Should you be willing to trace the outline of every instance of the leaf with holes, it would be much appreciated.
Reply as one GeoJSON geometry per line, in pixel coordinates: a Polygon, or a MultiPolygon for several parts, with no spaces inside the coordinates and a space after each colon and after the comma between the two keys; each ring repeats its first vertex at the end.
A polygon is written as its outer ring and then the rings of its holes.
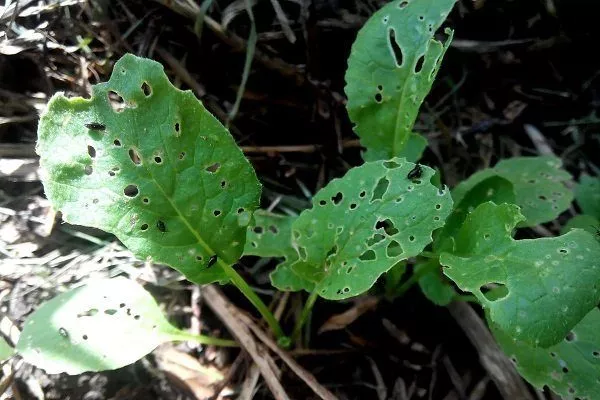
{"type": "Polygon", "coordinates": [[[264,257],[288,257],[296,253],[292,246],[291,235],[291,227],[294,220],[294,217],[269,212],[262,210],[257,210],[254,214],[254,221],[248,228],[246,241],[244,251],[244,255],[250,255],[264,257]]]}
{"type": "Polygon", "coordinates": [[[433,36],[450,12],[457,0],[396,0],[388,4],[373,15],[361,29],[352,47],[345,78],[347,84],[345,89],[348,99],[347,107],[350,118],[355,125],[354,129],[367,149],[364,158],[368,161],[404,156],[403,150],[409,140],[421,104],[430,90],[445,53],[451,42],[453,31],[449,29],[445,30],[447,37],[442,43],[433,36]]]}
{"type": "Polygon", "coordinates": [[[446,223],[441,231],[437,236],[434,245],[435,249],[439,252],[445,250],[452,251],[454,237],[470,212],[472,212],[476,207],[485,202],[492,201],[497,204],[510,203],[515,203],[515,197],[514,188],[511,182],[506,179],[496,175],[493,175],[482,180],[469,189],[454,208],[446,223]]]}
{"type": "Polygon", "coordinates": [[[312,208],[301,213],[292,226],[292,238],[300,259],[289,267],[296,275],[313,284],[320,295],[328,299],[342,299],[358,295],[369,289],[381,274],[387,271],[400,261],[418,255],[431,240],[432,231],[442,226],[452,207],[452,202],[448,190],[440,190],[429,182],[435,171],[428,167],[413,164],[403,159],[396,158],[388,161],[370,162],[352,169],[342,178],[333,180],[314,196],[312,208]]]}
{"type": "Polygon", "coordinates": [[[1,362],[9,358],[14,354],[14,350],[6,341],[1,335],[0,337],[0,362],[1,362]]]}
{"type": "Polygon", "coordinates": [[[114,234],[140,258],[150,258],[178,269],[191,281],[199,284],[227,280],[227,276],[221,267],[221,263],[232,264],[240,257],[245,243],[246,228],[260,196],[260,185],[252,168],[228,132],[202,105],[190,91],[180,91],[170,84],[161,65],[151,60],[125,55],[115,65],[112,76],[108,82],[94,86],[91,99],[76,98],[68,99],[59,93],[53,97],[40,121],[37,150],[44,172],[43,182],[47,196],[68,222],[99,228],[114,234]]]}
{"type": "Polygon", "coordinates": [[[16,348],[25,361],[43,369],[48,373],[60,373],[77,374],[89,371],[99,371],[119,368],[132,363],[147,354],[160,344],[169,341],[186,339],[187,335],[168,323],[151,295],[135,282],[124,278],[93,280],[86,285],[67,291],[44,303],[33,313],[26,320],[16,348]]]}
{"type": "Polygon", "coordinates": [[[573,199],[573,193],[565,184],[571,180],[571,175],[562,169],[562,160],[552,156],[543,156],[541,157],[517,157],[503,160],[499,162],[492,168],[488,168],[475,173],[455,187],[452,191],[452,195],[455,202],[459,204],[462,199],[475,185],[492,176],[497,175],[509,181],[513,184],[516,198],[514,203],[520,206],[525,220],[519,223],[519,227],[532,226],[553,220],[570,206],[573,199]]]}
{"type": "Polygon", "coordinates": [[[583,213],[593,216],[598,219],[600,219],[600,177],[593,177],[586,175],[580,176],[580,181],[575,190],[575,198],[583,213]]]}
{"type": "Polygon", "coordinates": [[[470,214],[456,236],[456,245],[454,253],[441,253],[440,263],[446,267],[444,271],[462,290],[472,292],[489,311],[490,319],[508,334],[516,339],[541,347],[547,347],[559,342],[600,300],[600,245],[591,234],[582,230],[574,230],[560,237],[525,240],[514,240],[511,235],[513,230],[524,218],[516,205],[484,203],[470,214]],[[505,296],[495,299],[487,298],[486,291],[495,285],[506,289],[505,296]]]}
{"type": "Polygon", "coordinates": [[[523,342],[515,341],[509,336],[491,324],[494,335],[507,356],[511,358],[520,374],[531,384],[541,390],[545,385],[565,399],[597,399],[600,392],[600,337],[598,333],[600,329],[600,311],[595,307],[567,334],[565,338],[555,345],[546,349],[532,347],[523,342]]]}

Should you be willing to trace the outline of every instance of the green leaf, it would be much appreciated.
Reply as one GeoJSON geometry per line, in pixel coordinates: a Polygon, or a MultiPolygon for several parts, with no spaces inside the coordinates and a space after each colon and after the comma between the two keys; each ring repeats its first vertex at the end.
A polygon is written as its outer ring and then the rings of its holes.
{"type": "Polygon", "coordinates": [[[248,227],[244,251],[244,255],[250,255],[264,257],[287,257],[297,254],[292,246],[291,233],[291,227],[295,217],[277,214],[262,210],[257,210],[254,214],[254,222],[248,227]]]}
{"type": "Polygon", "coordinates": [[[452,251],[453,239],[467,217],[476,207],[485,202],[492,201],[497,204],[510,203],[515,203],[515,194],[511,182],[506,179],[499,176],[494,175],[484,179],[469,189],[449,216],[444,227],[438,235],[435,246],[438,251],[443,250],[452,251]]]}
{"type": "Polygon", "coordinates": [[[135,282],[124,278],[93,280],[86,285],[65,292],[44,303],[27,318],[16,348],[25,361],[43,369],[48,373],[60,373],[77,374],[89,371],[98,371],[118,368],[133,363],[150,352],[161,343],[180,339],[181,332],[167,322],[151,295],[135,282]]]}
{"type": "Polygon", "coordinates": [[[303,276],[297,273],[292,268],[293,264],[297,269],[301,270],[305,268],[310,268],[310,265],[299,259],[297,255],[295,257],[285,261],[278,265],[274,271],[270,275],[272,285],[278,289],[284,291],[297,291],[304,290],[308,292],[314,291],[316,287],[316,283],[304,278],[303,276]]]}
{"type": "Polygon", "coordinates": [[[396,292],[402,280],[406,273],[407,268],[406,261],[401,261],[388,270],[385,275],[384,291],[386,299],[393,301],[397,297],[396,292]]]}
{"type": "Polygon", "coordinates": [[[523,342],[515,341],[508,335],[492,325],[492,330],[499,344],[516,365],[518,371],[526,380],[539,389],[547,386],[565,399],[597,399],[600,392],[600,337],[598,333],[600,329],[600,311],[596,307],[584,317],[562,341],[555,345],[546,349],[532,347],[523,342]]]}
{"type": "Polygon", "coordinates": [[[460,203],[463,197],[478,183],[492,176],[497,175],[509,181],[513,184],[516,197],[515,203],[521,207],[521,211],[525,218],[518,226],[533,226],[553,220],[570,206],[573,199],[573,192],[564,185],[571,179],[570,174],[561,169],[562,163],[560,159],[550,156],[541,157],[517,157],[500,161],[492,168],[485,169],[474,174],[453,189],[452,194],[455,203],[460,203]]]}
{"type": "MultiPolygon", "coordinates": [[[[451,303],[457,295],[456,291],[445,276],[441,272],[440,268],[425,274],[419,278],[418,282],[419,286],[423,293],[430,301],[439,306],[445,306],[451,303]]],[[[415,273],[418,273],[420,268],[427,268],[427,264],[416,266],[415,273]]]]}
{"type": "Polygon", "coordinates": [[[387,271],[400,261],[418,255],[431,240],[432,231],[442,226],[452,207],[452,202],[448,190],[439,190],[428,181],[435,172],[429,167],[419,166],[420,176],[415,177],[416,165],[398,158],[387,161],[370,162],[352,169],[342,178],[333,180],[314,196],[312,208],[301,213],[292,226],[292,237],[300,259],[289,267],[303,280],[313,283],[321,296],[328,299],[342,299],[358,295],[369,289],[381,274],[387,271]],[[412,181],[406,177],[412,172],[412,181]]]}
{"type": "Polygon", "coordinates": [[[600,220],[600,177],[593,177],[586,175],[580,176],[580,182],[575,189],[575,198],[583,213],[593,216],[600,220]]]}
{"type": "Polygon", "coordinates": [[[95,227],[114,234],[138,257],[169,265],[183,273],[189,280],[199,284],[228,279],[220,263],[233,264],[241,255],[251,214],[257,206],[260,194],[260,185],[252,168],[228,132],[202,105],[190,91],[180,91],[170,84],[160,64],[128,54],[118,61],[108,82],[94,86],[91,99],[76,98],[68,99],[61,94],[54,95],[40,121],[37,151],[45,172],[43,182],[47,196],[68,222],[95,227]],[[122,109],[113,110],[115,96],[123,100],[122,109]]]}
{"type": "Polygon", "coordinates": [[[435,33],[451,10],[457,0],[397,0],[391,2],[375,13],[360,30],[351,50],[346,73],[346,92],[348,99],[347,107],[350,118],[355,124],[355,130],[367,150],[364,156],[365,160],[370,161],[404,155],[402,151],[408,142],[421,104],[430,90],[444,55],[452,39],[453,31],[446,28],[447,37],[443,43],[434,38],[435,33]]]}
{"type": "Polygon", "coordinates": [[[0,336],[0,362],[4,361],[11,357],[14,353],[14,349],[10,346],[2,336],[0,336]]]}
{"type": "Polygon", "coordinates": [[[426,138],[419,134],[413,132],[410,135],[406,144],[397,156],[404,158],[408,161],[413,162],[417,162],[421,158],[424,151],[428,147],[428,142],[426,138]]]}
{"type": "Polygon", "coordinates": [[[560,237],[516,241],[511,236],[511,232],[523,218],[516,205],[484,203],[469,215],[456,237],[456,248],[454,253],[441,253],[440,263],[445,266],[445,274],[457,284],[462,290],[472,292],[484,307],[488,308],[491,320],[507,333],[516,339],[542,347],[547,347],[559,342],[600,300],[600,244],[590,233],[580,230],[574,230],[560,237]],[[497,299],[488,298],[485,293],[490,285],[504,287],[507,295],[497,299]]]}
{"type": "Polygon", "coordinates": [[[561,230],[561,233],[566,233],[574,229],[582,229],[587,231],[592,234],[597,234],[596,230],[600,228],[600,221],[596,218],[592,216],[588,215],[576,215],[569,220],[561,230]]]}

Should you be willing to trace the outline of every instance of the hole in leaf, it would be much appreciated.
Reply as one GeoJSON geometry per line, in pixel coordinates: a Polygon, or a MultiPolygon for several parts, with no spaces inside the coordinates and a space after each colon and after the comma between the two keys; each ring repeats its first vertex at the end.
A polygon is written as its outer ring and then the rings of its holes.
{"type": "Polygon", "coordinates": [[[214,210],[213,213],[214,216],[217,217],[221,214],[221,211],[219,210],[214,210]]]}
{"type": "Polygon", "coordinates": [[[201,262],[203,259],[203,257],[199,255],[195,257],[195,258],[197,262],[201,262]]]}
{"type": "Polygon", "coordinates": [[[136,185],[130,184],[124,188],[124,192],[125,196],[132,198],[138,195],[139,191],[138,187],[136,185]]]}
{"type": "Polygon", "coordinates": [[[159,231],[165,233],[163,232],[167,232],[166,224],[162,220],[158,220],[156,226],[159,231]]]}
{"type": "Polygon", "coordinates": [[[509,294],[509,291],[505,284],[499,283],[490,283],[483,285],[479,289],[481,293],[487,300],[493,302],[502,299],[509,294]]]}
{"type": "Polygon", "coordinates": [[[383,86],[382,85],[378,85],[377,88],[380,92],[381,91],[383,90],[383,86]]]}
{"type": "Polygon", "coordinates": [[[326,258],[330,258],[328,257],[333,256],[338,253],[338,249],[337,245],[334,245],[328,252],[326,255],[326,258]]]}
{"type": "Polygon", "coordinates": [[[390,219],[384,219],[386,220],[381,220],[376,223],[375,228],[375,229],[379,229],[383,228],[383,229],[388,236],[392,236],[398,233],[399,232],[397,228],[396,229],[393,223],[390,219]]]}
{"type": "Polygon", "coordinates": [[[562,248],[558,250],[558,252],[565,255],[569,253],[568,249],[562,248]]]}
{"type": "Polygon", "coordinates": [[[182,160],[184,159],[186,154],[185,152],[181,152],[178,157],[180,159],[178,160],[182,160]]]}
{"type": "Polygon", "coordinates": [[[135,320],[139,320],[140,319],[140,315],[135,315],[134,318],[135,320]]]}
{"type": "Polygon", "coordinates": [[[88,165],[84,167],[84,173],[87,175],[91,175],[93,172],[93,167],[90,165],[88,165]]]}
{"type": "Polygon", "coordinates": [[[148,229],[149,225],[147,224],[142,224],[140,228],[142,231],[146,231],[148,229]]]}
{"type": "Polygon", "coordinates": [[[253,229],[253,231],[257,234],[262,234],[263,232],[263,228],[260,226],[255,226],[253,229]]]}
{"type": "Polygon", "coordinates": [[[272,225],[271,224],[268,228],[270,232],[271,231],[274,234],[278,234],[279,232],[276,226],[272,225]]]}
{"type": "Polygon", "coordinates": [[[332,202],[336,205],[337,205],[341,202],[343,198],[343,194],[340,192],[339,191],[336,195],[331,198],[332,202]]]}
{"type": "Polygon", "coordinates": [[[226,182],[225,180],[221,181],[220,184],[221,188],[225,188],[227,183],[226,182]]]}
{"type": "Polygon", "coordinates": [[[237,210],[237,214],[240,214],[244,212],[245,211],[244,208],[238,208],[237,210]]]}
{"type": "Polygon", "coordinates": [[[424,16],[422,15],[417,18],[421,21],[423,21],[424,20],[424,16]]]}
{"type": "Polygon", "coordinates": [[[562,372],[564,373],[568,373],[569,371],[569,370],[566,366],[562,368],[562,372]]]}
{"type": "Polygon", "coordinates": [[[117,310],[115,309],[108,309],[104,310],[104,313],[108,315],[113,315],[117,313],[117,310]]]}
{"type": "Polygon", "coordinates": [[[379,233],[377,233],[367,240],[367,246],[371,247],[372,246],[377,243],[385,239],[385,236],[379,233]]]}
{"type": "Polygon", "coordinates": [[[95,158],[96,156],[96,151],[94,147],[90,145],[88,145],[87,148],[88,153],[91,158],[95,158]]]}
{"type": "Polygon", "coordinates": [[[373,192],[372,199],[371,197],[371,202],[375,201],[376,200],[381,200],[383,196],[386,192],[388,188],[389,184],[389,180],[387,178],[383,177],[384,178],[380,178],[373,192]]]}
{"type": "Polygon", "coordinates": [[[394,161],[385,161],[383,164],[385,168],[390,169],[395,169],[400,167],[402,165],[394,161]]]}
{"type": "Polygon", "coordinates": [[[576,336],[574,332],[570,331],[566,336],[565,339],[567,342],[571,342],[576,340],[576,336]]]}
{"type": "Polygon", "coordinates": [[[175,136],[179,136],[180,134],[180,125],[178,121],[177,124],[176,122],[174,126],[175,132],[175,136]]]}
{"type": "Polygon", "coordinates": [[[386,249],[386,255],[389,257],[396,257],[400,256],[403,252],[403,250],[399,242],[392,240],[388,245],[386,249]]]}
{"type": "Polygon", "coordinates": [[[410,237],[409,235],[409,241],[411,242],[415,241],[415,236],[411,235],[410,237]]]}
{"type": "Polygon", "coordinates": [[[141,163],[141,158],[137,150],[133,148],[130,148],[128,153],[131,160],[135,165],[140,165],[141,163]]]}
{"type": "Polygon", "coordinates": [[[396,33],[394,29],[390,28],[388,32],[388,41],[392,52],[392,56],[394,57],[397,67],[401,67],[403,63],[403,55],[402,51],[400,47],[396,41],[396,33]]]}
{"type": "Polygon", "coordinates": [[[325,206],[327,204],[326,200],[320,200],[319,203],[320,206],[325,206]]]}
{"type": "Polygon", "coordinates": [[[304,247],[298,247],[298,251],[301,258],[305,260],[307,256],[306,248],[304,247]]]}
{"type": "Polygon", "coordinates": [[[83,340],[87,340],[88,338],[88,336],[84,334],[83,337],[82,335],[83,340]]]}
{"type": "Polygon", "coordinates": [[[424,55],[421,55],[418,59],[415,66],[415,73],[417,73],[421,72],[422,69],[424,64],[425,59],[424,55]]]}
{"type": "Polygon", "coordinates": [[[141,88],[145,96],[147,97],[151,96],[152,92],[151,86],[146,82],[144,81],[141,86],[141,88]]]}
{"type": "Polygon", "coordinates": [[[148,204],[149,202],[149,198],[145,197],[142,199],[143,203],[148,204]]]}
{"type": "Polygon", "coordinates": [[[399,8],[401,9],[403,9],[408,5],[408,1],[403,1],[399,4],[399,8]]]}
{"type": "Polygon", "coordinates": [[[207,167],[205,170],[210,173],[215,173],[219,170],[220,166],[220,163],[217,162],[207,167]]]}
{"type": "Polygon", "coordinates": [[[376,93],[374,97],[376,102],[379,103],[381,103],[383,98],[382,99],[382,94],[380,93],[376,93]]]}
{"type": "Polygon", "coordinates": [[[597,358],[600,357],[600,352],[598,351],[594,351],[593,350],[592,355],[597,358]]]}
{"type": "Polygon", "coordinates": [[[115,139],[113,142],[113,143],[116,147],[120,147],[121,145],[121,141],[119,139],[115,139]]]}
{"type": "Polygon", "coordinates": [[[366,192],[365,191],[361,191],[359,195],[359,197],[364,198],[366,196],[366,192]]]}
{"type": "Polygon", "coordinates": [[[440,210],[442,206],[441,204],[436,204],[435,207],[436,210],[440,210]]]}
{"type": "Polygon", "coordinates": [[[350,209],[352,210],[356,209],[357,205],[356,203],[351,203],[350,205],[350,209]]]}
{"type": "Polygon", "coordinates": [[[162,158],[159,156],[155,156],[154,159],[155,163],[160,164],[162,163],[162,158]]]}
{"type": "Polygon", "coordinates": [[[362,261],[371,261],[376,260],[376,253],[372,250],[368,250],[359,256],[359,259],[362,261]]]}
{"type": "Polygon", "coordinates": [[[108,100],[111,107],[113,111],[118,113],[123,111],[126,107],[125,101],[124,101],[123,97],[119,95],[116,91],[112,90],[108,92],[108,100]]]}

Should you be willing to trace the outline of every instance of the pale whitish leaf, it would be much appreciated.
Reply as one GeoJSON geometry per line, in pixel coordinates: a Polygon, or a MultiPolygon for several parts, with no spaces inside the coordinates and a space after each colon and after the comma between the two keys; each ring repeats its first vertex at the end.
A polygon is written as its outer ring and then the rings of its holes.
{"type": "Polygon", "coordinates": [[[97,371],[115,369],[133,363],[150,352],[160,344],[168,341],[180,339],[180,331],[168,323],[151,295],[135,282],[124,278],[92,280],[87,285],[76,288],[63,293],[44,303],[28,317],[24,324],[16,349],[25,361],[43,369],[48,373],[59,373],[78,374],[88,371],[97,371]]]}

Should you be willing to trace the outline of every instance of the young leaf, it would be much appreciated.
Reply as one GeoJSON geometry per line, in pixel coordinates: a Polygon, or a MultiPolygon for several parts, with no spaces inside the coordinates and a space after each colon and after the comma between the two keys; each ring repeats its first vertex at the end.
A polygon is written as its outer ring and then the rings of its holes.
{"type": "Polygon", "coordinates": [[[1,335],[0,337],[0,362],[1,362],[9,358],[14,354],[14,350],[6,341],[1,335]]]}
{"type": "Polygon", "coordinates": [[[150,352],[161,343],[180,339],[181,331],[169,324],[150,294],[134,281],[120,277],[113,279],[104,279],[92,281],[86,285],[67,291],[44,303],[33,313],[26,320],[16,348],[25,361],[43,369],[48,373],[60,373],[77,374],[89,371],[98,371],[118,368],[133,363],[150,352]]]}
{"type": "Polygon", "coordinates": [[[452,213],[448,218],[443,228],[436,238],[435,247],[437,251],[444,250],[452,251],[453,239],[470,212],[472,212],[479,205],[489,201],[499,204],[515,202],[515,193],[511,182],[497,175],[494,175],[479,182],[475,185],[463,196],[458,205],[454,207],[452,213]]]}
{"type": "Polygon", "coordinates": [[[219,263],[233,264],[240,256],[244,246],[247,226],[258,203],[261,188],[252,168],[227,131],[202,105],[190,91],[180,91],[170,84],[160,64],[128,54],[118,61],[108,82],[94,86],[91,99],[76,98],[68,99],[61,94],[54,95],[40,121],[37,150],[44,173],[43,182],[47,196],[68,222],[95,227],[114,234],[140,258],[150,258],[178,269],[192,282],[201,283],[228,280],[219,263]]]}
{"type": "MultiPolygon", "coordinates": [[[[437,269],[426,274],[419,278],[418,282],[419,286],[423,293],[430,301],[439,306],[445,306],[451,303],[457,297],[457,292],[438,268],[437,269]]],[[[425,267],[425,265],[420,265],[415,269],[415,273],[418,273],[419,268],[425,267]]]]}
{"type": "Polygon", "coordinates": [[[291,270],[302,279],[313,283],[321,296],[328,299],[342,299],[358,295],[369,289],[380,276],[400,261],[418,255],[431,240],[432,231],[442,226],[452,207],[452,201],[447,190],[439,190],[428,181],[435,172],[429,167],[419,166],[398,158],[387,161],[371,162],[352,169],[342,178],[333,180],[315,195],[312,208],[301,213],[292,226],[292,236],[300,259],[290,266],[291,270]],[[412,179],[406,177],[410,174],[412,179]]]}
{"type": "Polygon", "coordinates": [[[347,107],[350,118],[355,124],[355,130],[367,150],[364,156],[365,160],[370,161],[400,156],[408,141],[421,104],[430,90],[444,55],[452,39],[453,31],[446,28],[447,38],[442,42],[434,38],[435,33],[447,16],[457,0],[394,0],[374,14],[361,29],[352,47],[345,78],[347,84],[345,89],[348,99],[347,107]]]}
{"type": "Polygon", "coordinates": [[[575,194],[576,200],[583,213],[593,216],[600,220],[600,177],[593,177],[586,175],[580,176],[580,183],[575,187],[575,194]]]}
{"type": "Polygon", "coordinates": [[[547,386],[565,399],[596,399],[600,390],[600,339],[598,333],[600,329],[600,311],[595,307],[567,334],[565,338],[555,345],[546,349],[533,347],[520,341],[515,341],[509,336],[491,324],[494,335],[506,354],[513,360],[519,372],[526,380],[539,389],[547,386]]]}
{"type": "Polygon", "coordinates": [[[254,214],[254,223],[248,227],[246,241],[244,251],[244,255],[251,255],[263,257],[287,257],[297,254],[292,246],[291,233],[291,227],[294,220],[294,217],[269,212],[262,210],[257,210],[254,214]]]}
{"type": "Polygon", "coordinates": [[[453,189],[452,194],[455,203],[459,203],[466,194],[478,183],[492,176],[497,175],[511,182],[514,188],[516,198],[515,203],[521,207],[521,211],[526,220],[520,222],[519,226],[532,226],[553,220],[570,206],[573,199],[573,192],[564,185],[571,179],[571,175],[561,168],[562,163],[560,159],[550,156],[541,157],[517,157],[500,161],[492,168],[485,169],[474,174],[453,189]]]}
{"type": "Polygon", "coordinates": [[[516,339],[541,347],[547,347],[559,342],[600,300],[600,244],[590,233],[580,230],[574,230],[560,237],[515,241],[510,234],[518,223],[524,219],[516,205],[484,203],[470,214],[456,236],[456,245],[454,253],[441,253],[440,263],[447,267],[444,272],[463,290],[472,292],[484,307],[489,309],[490,319],[508,334],[516,339]],[[497,286],[506,289],[504,297],[492,299],[485,295],[489,286],[497,286]]]}

